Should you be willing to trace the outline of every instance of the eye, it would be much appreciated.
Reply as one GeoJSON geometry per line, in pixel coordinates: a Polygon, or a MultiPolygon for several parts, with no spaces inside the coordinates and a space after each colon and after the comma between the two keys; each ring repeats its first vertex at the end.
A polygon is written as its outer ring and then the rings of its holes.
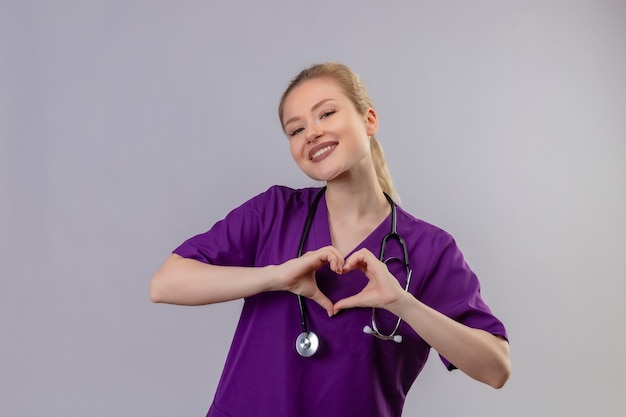
{"type": "Polygon", "coordinates": [[[328,117],[335,113],[337,111],[334,109],[323,112],[320,116],[320,118],[323,119],[328,117]]]}
{"type": "Polygon", "coordinates": [[[289,136],[292,137],[296,135],[304,130],[304,129],[300,127],[295,129],[291,131],[290,130],[289,136]]]}

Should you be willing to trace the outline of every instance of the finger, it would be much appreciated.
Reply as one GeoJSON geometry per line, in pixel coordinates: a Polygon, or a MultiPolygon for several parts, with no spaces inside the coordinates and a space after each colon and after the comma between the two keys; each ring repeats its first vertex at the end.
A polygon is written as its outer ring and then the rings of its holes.
{"type": "Polygon", "coordinates": [[[377,260],[372,253],[367,250],[359,250],[351,255],[345,262],[343,266],[344,272],[348,272],[355,269],[362,268],[367,269],[368,264],[373,260],[377,260]]]}
{"type": "Polygon", "coordinates": [[[327,246],[318,250],[319,257],[320,261],[328,263],[332,271],[336,273],[341,274],[343,270],[343,266],[345,262],[343,258],[337,249],[331,246],[327,246]]]}
{"type": "Polygon", "coordinates": [[[314,301],[327,311],[328,316],[331,317],[335,314],[334,309],[333,303],[320,291],[319,290],[310,297],[309,298],[314,301]]]}

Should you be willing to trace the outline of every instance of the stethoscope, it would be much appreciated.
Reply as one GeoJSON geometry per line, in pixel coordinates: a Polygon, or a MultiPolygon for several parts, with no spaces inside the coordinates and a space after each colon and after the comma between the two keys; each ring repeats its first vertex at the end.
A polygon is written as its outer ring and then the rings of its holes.
{"type": "MultiPolygon", "coordinates": [[[[396,239],[402,247],[403,255],[402,263],[406,271],[407,277],[404,290],[408,292],[410,283],[412,271],[409,267],[408,260],[408,252],[404,239],[397,233],[396,216],[396,205],[389,195],[384,194],[391,207],[391,231],[382,238],[379,260],[386,264],[392,260],[400,260],[399,258],[393,257],[385,259],[384,255],[388,240],[392,239],[396,239]]],[[[316,353],[319,347],[319,338],[313,331],[309,331],[306,322],[306,312],[304,300],[301,295],[297,295],[301,319],[302,332],[297,337],[295,346],[298,353],[304,357],[309,357],[316,353]]],[[[399,316],[392,332],[386,335],[380,332],[376,324],[375,315],[376,309],[372,308],[371,326],[367,325],[363,327],[363,332],[374,336],[382,340],[392,340],[397,343],[402,342],[402,336],[396,333],[401,323],[401,319],[399,316]]],[[[319,202],[327,187],[323,187],[316,196],[310,208],[300,242],[297,257],[301,257],[311,224],[319,202]]]]}

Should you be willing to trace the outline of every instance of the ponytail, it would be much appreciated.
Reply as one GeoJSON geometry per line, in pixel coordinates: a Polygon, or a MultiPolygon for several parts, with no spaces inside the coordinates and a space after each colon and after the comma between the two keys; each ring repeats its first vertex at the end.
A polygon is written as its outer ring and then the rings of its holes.
{"type": "Polygon", "coordinates": [[[393,185],[390,173],[384,156],[384,152],[382,146],[376,137],[372,136],[370,139],[371,154],[377,177],[379,184],[384,192],[388,194],[394,201],[399,202],[399,196],[393,185]]]}

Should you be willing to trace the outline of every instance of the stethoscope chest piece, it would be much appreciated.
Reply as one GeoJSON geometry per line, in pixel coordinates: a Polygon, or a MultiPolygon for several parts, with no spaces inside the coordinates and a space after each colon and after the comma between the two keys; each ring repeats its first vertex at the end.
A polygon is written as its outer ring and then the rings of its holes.
{"type": "Polygon", "coordinates": [[[305,357],[309,357],[313,355],[317,350],[319,346],[319,339],[314,332],[303,332],[299,334],[296,340],[296,350],[301,356],[305,357]]]}

